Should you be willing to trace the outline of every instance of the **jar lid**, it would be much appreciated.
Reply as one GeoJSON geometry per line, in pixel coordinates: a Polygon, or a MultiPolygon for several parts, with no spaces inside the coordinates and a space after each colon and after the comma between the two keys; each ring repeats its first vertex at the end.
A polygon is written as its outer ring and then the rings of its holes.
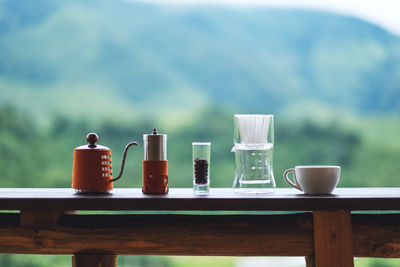
{"type": "Polygon", "coordinates": [[[83,145],[75,148],[75,150],[86,150],[91,151],[89,150],[98,151],[108,151],[110,150],[108,147],[95,144],[98,142],[99,138],[97,134],[95,133],[90,133],[86,135],[86,140],[88,143],[87,145],[83,145]]]}

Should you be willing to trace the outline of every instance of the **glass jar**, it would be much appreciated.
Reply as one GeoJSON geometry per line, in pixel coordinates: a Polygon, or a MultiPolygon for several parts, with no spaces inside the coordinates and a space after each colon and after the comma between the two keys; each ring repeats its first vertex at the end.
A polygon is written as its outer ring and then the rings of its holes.
{"type": "Polygon", "coordinates": [[[193,142],[192,145],[193,172],[193,186],[194,194],[202,195],[209,193],[210,183],[210,165],[211,143],[209,142],[193,142]]]}

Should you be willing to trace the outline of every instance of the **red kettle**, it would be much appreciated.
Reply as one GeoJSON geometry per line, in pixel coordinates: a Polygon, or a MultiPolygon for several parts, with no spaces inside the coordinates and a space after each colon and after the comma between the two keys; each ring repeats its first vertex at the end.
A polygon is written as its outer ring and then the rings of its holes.
{"type": "Polygon", "coordinates": [[[137,142],[131,142],[127,144],[124,150],[120,173],[117,177],[113,178],[112,162],[111,151],[108,147],[96,144],[99,139],[97,134],[93,133],[89,133],[86,137],[88,144],[77,147],[74,149],[73,158],[72,187],[75,189],[76,193],[105,193],[110,192],[113,188],[113,182],[121,178],[124,168],[126,156],[129,147],[133,145],[138,145],[137,142]]]}

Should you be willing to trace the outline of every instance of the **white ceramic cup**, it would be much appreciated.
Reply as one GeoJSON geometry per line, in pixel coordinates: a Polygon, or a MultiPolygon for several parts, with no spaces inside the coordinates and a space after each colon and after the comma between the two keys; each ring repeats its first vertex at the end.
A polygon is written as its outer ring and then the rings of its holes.
{"type": "Polygon", "coordinates": [[[283,175],[286,181],[293,187],[307,194],[330,194],[334,189],[339,182],[341,166],[331,166],[317,165],[315,166],[298,166],[286,170],[283,175]],[[289,173],[293,173],[294,183],[288,178],[289,173]]]}

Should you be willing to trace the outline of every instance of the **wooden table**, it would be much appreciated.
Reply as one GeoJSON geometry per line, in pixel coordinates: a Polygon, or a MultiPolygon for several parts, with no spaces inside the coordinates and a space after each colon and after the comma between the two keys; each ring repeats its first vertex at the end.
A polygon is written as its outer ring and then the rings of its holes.
{"type": "Polygon", "coordinates": [[[353,257],[400,257],[400,214],[395,213],[400,210],[400,188],[337,188],[332,195],[320,196],[306,196],[293,189],[276,189],[275,193],[267,195],[246,195],[234,194],[231,189],[211,189],[209,196],[194,196],[191,189],[171,189],[169,195],[143,195],[140,189],[115,189],[111,195],[76,195],[72,189],[26,189],[4,188],[0,190],[0,212],[0,253],[45,254],[73,254],[73,266],[117,266],[116,255],[215,255],[238,256],[305,256],[307,266],[353,266],[353,257]],[[369,212],[374,210],[387,212],[380,214],[369,212]],[[88,215],[76,211],[92,211],[88,215]],[[112,211],[125,211],[118,215],[112,211]],[[365,211],[356,213],[351,211],[365,211]]]}

